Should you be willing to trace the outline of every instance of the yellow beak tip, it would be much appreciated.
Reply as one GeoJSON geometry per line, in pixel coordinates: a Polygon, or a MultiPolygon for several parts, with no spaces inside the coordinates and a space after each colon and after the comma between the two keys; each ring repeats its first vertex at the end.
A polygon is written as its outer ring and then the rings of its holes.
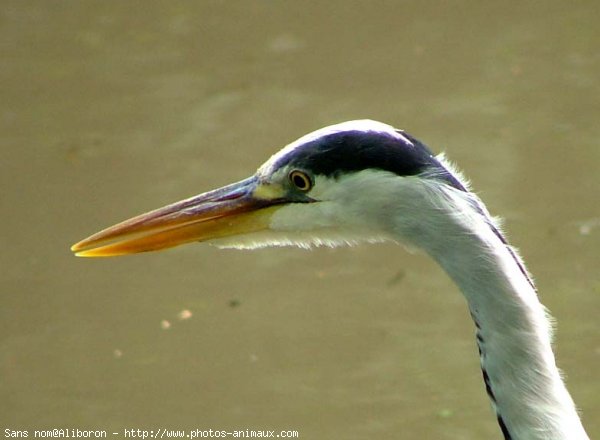
{"type": "Polygon", "coordinates": [[[75,256],[82,257],[89,256],[87,255],[86,255],[88,251],[85,250],[86,245],[82,245],[82,242],[80,242],[73,244],[70,248],[71,252],[73,252],[75,256]]]}

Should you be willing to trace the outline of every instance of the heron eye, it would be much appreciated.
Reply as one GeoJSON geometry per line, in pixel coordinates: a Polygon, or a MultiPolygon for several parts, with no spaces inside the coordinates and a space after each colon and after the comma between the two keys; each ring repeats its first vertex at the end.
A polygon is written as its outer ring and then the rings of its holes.
{"type": "Polygon", "coordinates": [[[293,170],[295,171],[290,172],[289,177],[290,182],[299,190],[303,192],[307,192],[312,188],[313,184],[309,176],[304,172],[297,170],[293,170]]]}

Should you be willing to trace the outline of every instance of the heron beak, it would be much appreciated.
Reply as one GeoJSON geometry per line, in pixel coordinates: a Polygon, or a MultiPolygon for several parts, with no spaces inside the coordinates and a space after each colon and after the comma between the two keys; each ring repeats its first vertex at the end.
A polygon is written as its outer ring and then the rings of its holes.
{"type": "Polygon", "coordinates": [[[71,249],[77,256],[88,257],[105,257],[160,250],[195,241],[202,241],[260,231],[268,228],[270,217],[280,204],[287,201],[283,198],[284,190],[276,186],[260,183],[255,176],[247,179],[155,210],[130,219],[99,232],[73,245],[71,249]]]}

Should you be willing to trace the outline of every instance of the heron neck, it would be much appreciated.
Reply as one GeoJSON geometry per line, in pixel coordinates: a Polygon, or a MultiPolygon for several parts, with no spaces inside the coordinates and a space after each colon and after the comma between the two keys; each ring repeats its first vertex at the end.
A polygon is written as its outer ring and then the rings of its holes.
{"type": "Polygon", "coordinates": [[[488,220],[468,226],[460,224],[455,234],[445,230],[437,239],[438,246],[431,246],[428,250],[457,284],[466,298],[477,329],[477,342],[480,353],[481,365],[486,388],[497,415],[500,426],[506,439],[588,439],[571,398],[560,376],[551,346],[551,330],[545,308],[539,301],[534,287],[517,256],[507,245],[488,220]]]}

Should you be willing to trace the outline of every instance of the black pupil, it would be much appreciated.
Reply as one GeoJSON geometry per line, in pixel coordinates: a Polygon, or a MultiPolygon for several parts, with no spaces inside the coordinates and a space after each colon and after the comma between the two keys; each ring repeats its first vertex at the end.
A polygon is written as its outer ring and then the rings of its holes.
{"type": "Polygon", "coordinates": [[[293,182],[295,186],[302,190],[308,189],[309,185],[309,184],[306,177],[300,174],[297,173],[293,175],[293,182]]]}

